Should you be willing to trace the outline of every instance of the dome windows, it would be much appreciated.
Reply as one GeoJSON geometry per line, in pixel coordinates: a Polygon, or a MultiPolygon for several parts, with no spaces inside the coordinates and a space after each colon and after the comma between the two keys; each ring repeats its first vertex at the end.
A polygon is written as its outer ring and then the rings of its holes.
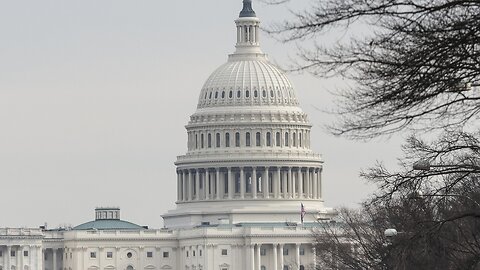
{"type": "Polygon", "coordinates": [[[279,131],[278,133],[277,131],[275,140],[276,142],[276,146],[279,147],[281,146],[281,136],[279,131]]]}
{"type": "Polygon", "coordinates": [[[240,134],[241,133],[237,132],[235,134],[235,147],[240,147],[240,134]]]}
{"type": "Polygon", "coordinates": [[[266,96],[266,90],[263,90],[262,93],[263,98],[266,98],[267,94],[266,96]]]}
{"type": "Polygon", "coordinates": [[[222,91],[222,92],[221,96],[223,100],[225,97],[225,91],[222,91]]]}
{"type": "Polygon", "coordinates": [[[251,137],[249,132],[247,132],[246,135],[246,140],[245,142],[247,147],[250,147],[251,145],[251,137]]]}
{"type": "Polygon", "coordinates": [[[233,91],[230,91],[229,94],[229,98],[233,98],[233,91]]]}
{"type": "Polygon", "coordinates": [[[216,91],[215,94],[215,99],[218,99],[218,91],[216,91]]]}
{"type": "Polygon", "coordinates": [[[216,147],[219,148],[221,147],[221,144],[220,133],[216,133],[216,147]]]}
{"type": "Polygon", "coordinates": [[[262,133],[258,132],[256,134],[256,145],[257,147],[261,146],[261,134],[262,133]]]}
{"type": "Polygon", "coordinates": [[[209,97],[210,100],[212,97],[212,92],[210,92],[209,97]]]}
{"type": "Polygon", "coordinates": [[[250,91],[248,90],[246,90],[246,95],[245,93],[246,98],[249,98],[250,96],[250,91]]]}
{"type": "Polygon", "coordinates": [[[241,92],[239,89],[237,92],[237,98],[240,98],[241,96],[241,92]]]}
{"type": "Polygon", "coordinates": [[[272,97],[273,99],[274,95],[274,91],[272,90],[270,90],[270,97],[272,97]]]}
{"type": "Polygon", "coordinates": [[[269,132],[267,132],[266,137],[266,145],[268,146],[272,146],[271,139],[271,133],[269,132]]]}
{"type": "Polygon", "coordinates": [[[225,147],[230,147],[230,134],[227,132],[225,135],[225,147]]]}
{"type": "Polygon", "coordinates": [[[256,89],[254,92],[254,97],[257,98],[258,96],[258,92],[256,89]]]}

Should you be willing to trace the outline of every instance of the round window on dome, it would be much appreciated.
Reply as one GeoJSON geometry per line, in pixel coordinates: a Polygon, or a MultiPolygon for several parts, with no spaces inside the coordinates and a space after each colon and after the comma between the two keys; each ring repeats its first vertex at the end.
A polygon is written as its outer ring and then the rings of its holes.
{"type": "Polygon", "coordinates": [[[131,252],[128,252],[127,255],[128,258],[131,258],[133,256],[131,252]]]}

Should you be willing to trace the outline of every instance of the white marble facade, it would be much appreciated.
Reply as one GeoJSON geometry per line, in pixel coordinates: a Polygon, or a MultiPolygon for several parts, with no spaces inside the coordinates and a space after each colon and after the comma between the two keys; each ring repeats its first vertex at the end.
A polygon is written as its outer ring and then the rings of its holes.
{"type": "Polygon", "coordinates": [[[228,61],[213,72],[201,89],[197,109],[186,126],[188,135],[187,152],[177,158],[177,195],[176,208],[164,214],[164,229],[149,229],[120,219],[120,208],[97,208],[94,220],[72,228],[55,230],[39,229],[0,229],[0,270],[97,270],[112,269],[131,270],[148,269],[211,270],[254,270],[315,269],[315,251],[312,245],[312,228],[318,226],[317,220],[327,218],[333,215],[323,204],[322,174],[323,162],[310,148],[310,136],[311,126],[305,113],[301,110],[294,88],[284,73],[269,62],[267,57],[260,49],[260,22],[252,8],[251,0],[244,0],[242,12],[236,22],[237,40],[235,52],[228,57],[228,61]],[[300,204],[306,205],[305,223],[300,223],[300,204]]]}

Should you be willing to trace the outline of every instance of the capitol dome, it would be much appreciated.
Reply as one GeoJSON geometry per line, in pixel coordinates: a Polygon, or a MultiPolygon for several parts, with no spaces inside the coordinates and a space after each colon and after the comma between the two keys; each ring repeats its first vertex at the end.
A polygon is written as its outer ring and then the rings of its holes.
{"type": "Polygon", "coordinates": [[[243,0],[243,9],[235,22],[237,32],[236,51],[228,57],[228,61],[215,70],[205,82],[200,92],[197,108],[186,126],[188,140],[186,154],[177,157],[177,208],[163,215],[165,225],[170,228],[183,227],[194,227],[202,224],[229,223],[283,222],[298,219],[300,204],[307,204],[311,212],[320,214],[324,209],[322,195],[321,175],[323,162],[318,154],[314,153],[310,147],[311,127],[306,114],[301,110],[294,88],[284,72],[269,62],[267,57],[259,47],[260,21],[252,7],[250,0],[243,0]]]}
{"type": "Polygon", "coordinates": [[[228,62],[221,66],[210,75],[203,87],[201,91],[197,108],[202,108],[228,106],[267,106],[271,105],[278,106],[298,106],[298,102],[292,85],[284,72],[268,62],[265,56],[261,55],[259,56],[239,59],[231,57],[228,62]]]}

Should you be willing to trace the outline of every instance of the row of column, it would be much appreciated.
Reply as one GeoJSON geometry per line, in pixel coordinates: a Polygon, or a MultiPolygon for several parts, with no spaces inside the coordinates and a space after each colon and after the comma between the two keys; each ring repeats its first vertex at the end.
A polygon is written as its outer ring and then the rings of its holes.
{"type": "MultiPolygon", "coordinates": [[[[262,246],[267,244],[253,244],[246,246],[246,253],[244,254],[249,254],[249,264],[247,265],[247,269],[256,270],[261,270],[262,263],[262,259],[261,250],[262,246]]],[[[273,270],[283,270],[285,265],[284,254],[284,244],[274,243],[276,244],[272,244],[272,254],[273,270]]],[[[295,244],[294,260],[289,263],[293,267],[288,269],[299,270],[301,265],[300,258],[300,244],[295,244]]],[[[315,270],[316,266],[315,247],[313,247],[313,264],[315,270]]]]}
{"type": "Polygon", "coordinates": [[[29,266],[29,270],[39,270],[43,269],[43,251],[41,246],[23,245],[14,245],[12,246],[8,245],[6,246],[0,247],[0,249],[2,252],[3,261],[0,262],[3,264],[3,269],[8,270],[12,269],[12,266],[15,266],[15,269],[22,270],[24,269],[24,266],[29,266]]]}
{"type": "Polygon", "coordinates": [[[183,202],[205,200],[236,199],[306,199],[320,199],[322,196],[321,173],[321,168],[314,167],[223,167],[221,168],[203,168],[180,170],[177,171],[177,198],[178,202],[183,202]]]}
{"type": "Polygon", "coordinates": [[[259,26],[257,25],[238,25],[237,28],[237,43],[258,43],[259,41],[259,26]]]}

